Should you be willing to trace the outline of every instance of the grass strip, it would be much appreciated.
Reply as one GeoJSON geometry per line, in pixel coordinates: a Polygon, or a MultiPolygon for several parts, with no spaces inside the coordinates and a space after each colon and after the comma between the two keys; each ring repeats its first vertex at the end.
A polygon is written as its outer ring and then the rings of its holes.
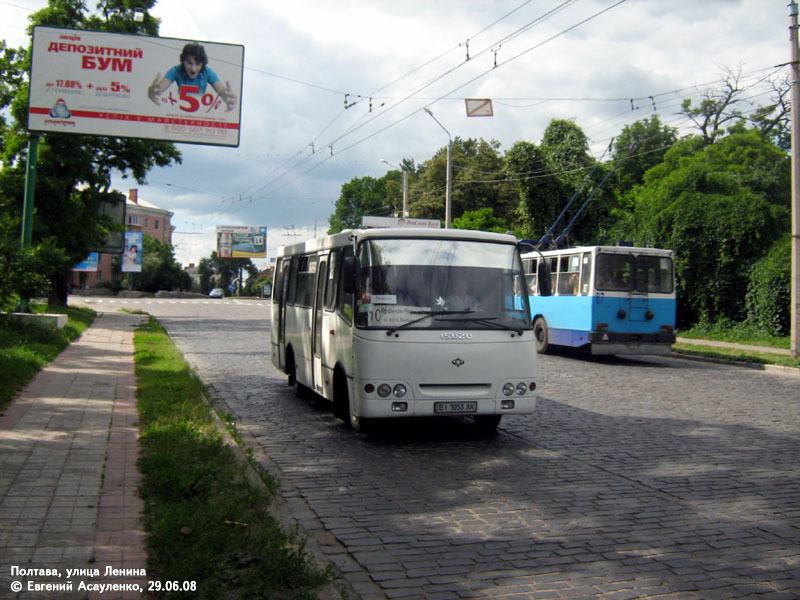
{"type": "Polygon", "coordinates": [[[0,316],[0,415],[20,390],[32,380],[39,371],[51,361],[86,329],[93,321],[96,315],[94,311],[85,308],[65,307],[58,309],[50,309],[43,305],[33,305],[34,311],[66,314],[68,319],[66,327],[59,329],[35,323],[24,323],[6,315],[0,316]]]}
{"type": "Polygon", "coordinates": [[[739,323],[712,325],[706,323],[696,325],[678,332],[679,337],[710,340],[786,349],[790,349],[790,336],[783,336],[777,337],[768,335],[753,327],[746,324],[739,323]]]}
{"type": "Polygon", "coordinates": [[[169,594],[170,598],[227,598],[312,599],[317,597],[316,590],[333,579],[332,569],[319,569],[305,550],[303,540],[293,532],[285,532],[268,512],[275,483],[262,487],[248,482],[246,467],[227,443],[204,396],[204,386],[185,362],[159,323],[151,318],[136,329],[134,340],[141,436],[140,466],[143,474],[142,494],[145,504],[145,526],[148,533],[148,574],[165,581],[196,582],[196,590],[169,594]]]}
{"type": "Polygon", "coordinates": [[[761,353],[749,350],[723,348],[712,346],[705,346],[678,342],[672,345],[673,351],[682,354],[732,362],[741,362],[753,364],[770,364],[796,368],[800,368],[800,360],[792,358],[791,356],[765,352],[761,353]]]}

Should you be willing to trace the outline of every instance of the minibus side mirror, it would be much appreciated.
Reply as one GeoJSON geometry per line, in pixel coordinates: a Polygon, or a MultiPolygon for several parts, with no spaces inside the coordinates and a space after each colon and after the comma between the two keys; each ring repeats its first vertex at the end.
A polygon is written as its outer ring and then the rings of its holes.
{"type": "Polygon", "coordinates": [[[551,275],[550,267],[546,260],[541,260],[538,265],[537,270],[537,284],[540,297],[541,296],[550,296],[552,288],[551,275]]]}
{"type": "Polygon", "coordinates": [[[349,257],[344,257],[342,266],[343,270],[342,276],[343,280],[344,292],[348,294],[355,293],[356,289],[355,272],[355,258],[351,256],[349,257]]]}

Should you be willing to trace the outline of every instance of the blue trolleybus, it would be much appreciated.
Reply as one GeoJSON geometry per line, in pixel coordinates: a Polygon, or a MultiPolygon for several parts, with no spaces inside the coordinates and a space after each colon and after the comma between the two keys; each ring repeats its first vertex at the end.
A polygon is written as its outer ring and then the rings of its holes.
{"type": "Polygon", "coordinates": [[[617,246],[587,246],[522,254],[528,286],[531,314],[539,353],[546,353],[557,346],[589,350],[593,355],[610,354],[668,354],[675,339],[674,331],[676,307],[673,251],[663,249],[617,246]],[[536,279],[549,278],[549,285],[536,279]]]}

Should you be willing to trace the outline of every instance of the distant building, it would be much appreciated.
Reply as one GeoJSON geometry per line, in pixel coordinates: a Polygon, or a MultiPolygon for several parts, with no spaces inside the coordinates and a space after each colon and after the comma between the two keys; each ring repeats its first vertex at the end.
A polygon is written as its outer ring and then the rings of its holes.
{"type": "MultiPolygon", "coordinates": [[[[142,231],[145,235],[171,245],[174,228],[171,224],[172,212],[158,207],[138,197],[138,189],[129,189],[129,193],[126,203],[126,231],[142,231]]],[[[98,272],[81,272],[73,271],[71,282],[74,287],[97,287],[100,283],[118,281],[122,278],[118,255],[106,253],[101,253],[98,258],[98,272]]]]}
{"type": "Polygon", "coordinates": [[[191,278],[193,283],[193,289],[198,290],[200,289],[200,279],[199,268],[194,263],[190,263],[184,270],[191,278]]]}

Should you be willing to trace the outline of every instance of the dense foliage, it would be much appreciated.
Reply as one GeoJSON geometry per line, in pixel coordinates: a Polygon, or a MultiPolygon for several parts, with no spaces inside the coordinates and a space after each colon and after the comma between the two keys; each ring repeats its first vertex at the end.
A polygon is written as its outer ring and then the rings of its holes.
{"type": "MultiPolygon", "coordinates": [[[[47,254],[48,259],[39,262],[36,273],[47,278],[51,303],[65,304],[70,269],[86,257],[91,248],[101,246],[113,230],[123,228],[98,212],[102,202],[124,202],[122,195],[110,189],[112,173],[120,173],[142,183],[147,172],[154,166],[164,166],[180,161],[180,154],[171,143],[132,139],[64,134],[41,134],[38,146],[32,255],[17,250],[18,233],[11,235],[9,223],[19,222],[22,207],[25,172],[30,136],[26,129],[28,93],[29,50],[23,48],[9,49],[0,45],[0,108],[9,110],[12,122],[0,121],[0,149],[2,153],[2,168],[0,172],[0,219],[4,224],[0,231],[6,240],[0,244],[0,264],[16,264],[41,254],[47,254]],[[43,244],[48,247],[41,252],[36,248],[43,244]]],[[[96,13],[88,13],[82,0],[48,0],[48,6],[30,15],[31,25],[47,25],[57,27],[140,34],[157,36],[158,21],[146,14],[142,22],[133,19],[134,4],[124,0],[100,0],[96,13]]],[[[32,291],[17,279],[9,283],[17,294],[26,295],[32,291]]],[[[147,10],[155,4],[154,0],[135,2],[135,8],[147,10]]]]}
{"type": "MultiPolygon", "coordinates": [[[[492,231],[511,231],[521,238],[540,239],[563,246],[628,241],[675,250],[679,324],[747,321],[762,330],[783,331],[789,312],[788,249],[773,245],[790,231],[790,167],[787,152],[787,82],[774,81],[775,102],[746,113],[739,108],[747,98],[736,73],[727,70],[721,86],[704,94],[699,104],[684,102],[680,112],[699,132],[681,137],[676,128],[663,124],[657,114],[625,126],[600,160],[590,154],[587,136],[574,121],[553,119],[538,143],[520,139],[502,154],[498,142],[456,138],[452,152],[452,214],[454,227],[492,231]],[[748,289],[748,305],[741,300],[748,289]]],[[[384,178],[358,178],[345,185],[330,221],[332,232],[359,225],[362,215],[400,215],[399,171],[389,171],[384,178]]],[[[410,170],[410,217],[443,219],[446,181],[446,148],[410,170]]]]}
{"type": "Polygon", "coordinates": [[[746,299],[747,320],[759,330],[774,336],[785,336],[790,334],[790,312],[787,308],[790,302],[791,290],[790,286],[791,266],[790,254],[791,248],[791,237],[787,234],[773,244],[769,251],[755,263],[750,271],[746,299]]]}

